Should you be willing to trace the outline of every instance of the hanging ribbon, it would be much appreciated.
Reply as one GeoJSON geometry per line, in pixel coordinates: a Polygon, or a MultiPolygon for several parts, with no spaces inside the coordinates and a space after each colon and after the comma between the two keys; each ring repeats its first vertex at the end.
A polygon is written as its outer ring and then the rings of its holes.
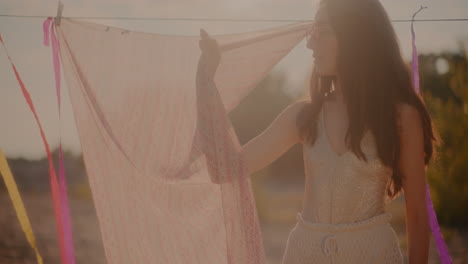
{"type": "MultiPolygon", "coordinates": [[[[12,174],[6,158],[0,149],[0,174],[2,174],[7,190],[11,199],[18,219],[20,223],[22,229],[28,241],[32,248],[35,252],[37,261],[40,264],[44,263],[38,250],[36,240],[32,230],[32,228],[23,203],[17,187],[17,185],[12,174]]],[[[1,35],[0,40],[1,42],[1,35]]]]}
{"type": "Polygon", "coordinates": [[[35,109],[30,95],[25,86],[18,72],[9,55],[5,45],[0,36],[0,42],[1,42],[6,53],[21,89],[24,97],[29,107],[33,114],[40,131],[41,137],[47,154],[49,169],[50,183],[55,217],[57,225],[59,243],[62,263],[67,263],[66,260],[65,248],[64,239],[64,232],[62,216],[63,214],[61,204],[60,192],[56,174],[54,167],[52,156],[49,145],[35,109]]]}
{"type": "MultiPolygon", "coordinates": [[[[435,241],[442,264],[451,264],[452,262],[446,245],[443,237],[441,233],[436,214],[430,196],[429,186],[426,182],[426,200],[428,211],[431,231],[435,239],[435,241]]],[[[416,14],[427,7],[420,6],[422,7],[419,10],[413,14],[411,25],[412,41],[412,64],[413,82],[414,88],[419,95],[420,92],[419,66],[418,63],[418,55],[415,42],[415,35],[413,23],[415,18],[416,14]]]]}
{"type": "MultiPolygon", "coordinates": [[[[75,263],[73,242],[72,233],[70,214],[66,184],[66,183],[62,146],[61,130],[59,134],[59,176],[60,192],[62,209],[62,218],[64,226],[64,232],[65,250],[67,262],[65,263],[73,264],[75,263]]],[[[52,22],[52,18],[50,17],[43,22],[43,43],[45,46],[49,46],[49,39],[51,39],[55,81],[57,100],[58,104],[59,122],[59,128],[61,129],[61,91],[60,76],[61,78],[58,44],[54,29],[55,24],[50,22],[52,22]]]]}

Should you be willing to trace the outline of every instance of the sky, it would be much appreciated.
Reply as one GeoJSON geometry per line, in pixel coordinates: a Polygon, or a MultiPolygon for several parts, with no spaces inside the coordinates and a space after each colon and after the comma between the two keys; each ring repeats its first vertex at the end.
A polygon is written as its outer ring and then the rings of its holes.
{"type": "MultiPolygon", "coordinates": [[[[59,124],[58,108],[56,100],[51,49],[42,45],[42,23],[45,18],[0,17],[0,32],[10,55],[20,73],[33,100],[47,138],[52,149],[58,147],[60,133],[64,149],[78,155],[81,150],[66,83],[62,71],[62,120],[59,124]]],[[[155,0],[63,0],[64,6],[63,17],[103,17],[112,18],[121,17],[196,18],[306,20],[313,20],[317,5],[315,0],[155,0]]],[[[7,157],[15,158],[39,159],[45,157],[45,150],[34,118],[23,97],[4,50],[0,48],[0,125],[0,147],[7,157]]],[[[88,21],[139,31],[174,35],[199,35],[199,29],[204,28],[210,35],[235,33],[279,26],[292,22],[261,22],[233,21],[229,22],[157,20],[104,19],[96,20],[88,19],[88,21]]],[[[419,22],[415,23],[418,52],[423,53],[459,50],[458,40],[468,44],[468,21],[462,22],[419,22]]],[[[418,14],[417,19],[460,18],[468,18],[468,0],[380,0],[392,19],[411,19],[412,14],[422,5],[429,7],[418,14]]],[[[312,52],[306,48],[304,39],[272,70],[286,71],[288,80],[285,92],[292,96],[300,93],[305,87],[308,75],[312,66],[312,52]]],[[[45,0],[0,0],[0,15],[55,16],[57,9],[57,1],[45,0]]],[[[405,59],[410,60],[411,48],[410,23],[393,23],[405,59]]]]}

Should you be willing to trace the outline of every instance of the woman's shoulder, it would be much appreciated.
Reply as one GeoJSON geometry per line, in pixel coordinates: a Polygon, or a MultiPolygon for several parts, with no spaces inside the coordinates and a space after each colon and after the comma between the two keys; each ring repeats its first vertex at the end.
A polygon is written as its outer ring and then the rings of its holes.
{"type": "Polygon", "coordinates": [[[311,104],[311,103],[310,99],[306,98],[300,98],[302,99],[298,99],[289,105],[290,108],[296,110],[298,112],[299,112],[303,109],[310,106],[311,104]]]}
{"type": "Polygon", "coordinates": [[[304,113],[305,115],[308,111],[307,110],[311,105],[310,99],[305,98],[307,99],[299,99],[295,101],[288,105],[288,106],[285,110],[285,112],[288,112],[290,117],[294,120],[300,119],[304,118],[304,113]]]}
{"type": "Polygon", "coordinates": [[[310,104],[311,102],[310,98],[306,97],[302,97],[293,102],[293,104],[297,103],[298,104],[310,104]]]}
{"type": "Polygon", "coordinates": [[[280,115],[281,116],[287,117],[293,124],[294,122],[294,121],[306,106],[309,104],[307,99],[299,99],[295,101],[294,101],[287,106],[282,112],[280,115]]]}
{"type": "Polygon", "coordinates": [[[289,104],[282,112],[281,115],[286,115],[292,119],[295,119],[302,110],[309,105],[309,100],[307,99],[298,99],[289,104]]]}

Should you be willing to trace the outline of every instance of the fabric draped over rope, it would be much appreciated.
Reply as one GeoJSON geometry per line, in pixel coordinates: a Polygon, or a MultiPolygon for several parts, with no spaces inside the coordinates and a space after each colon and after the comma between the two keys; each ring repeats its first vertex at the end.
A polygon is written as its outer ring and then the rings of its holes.
{"type": "Polygon", "coordinates": [[[303,22],[259,31],[215,36],[221,48],[222,57],[214,79],[217,89],[210,86],[196,86],[197,65],[200,55],[199,36],[182,36],[140,33],[103,25],[62,18],[60,25],[56,26],[61,57],[71,99],[87,172],[100,225],[106,256],[109,263],[265,263],[265,255],[250,181],[237,154],[241,146],[227,115],[270,71],[288,53],[304,38],[312,22],[303,22]]]}

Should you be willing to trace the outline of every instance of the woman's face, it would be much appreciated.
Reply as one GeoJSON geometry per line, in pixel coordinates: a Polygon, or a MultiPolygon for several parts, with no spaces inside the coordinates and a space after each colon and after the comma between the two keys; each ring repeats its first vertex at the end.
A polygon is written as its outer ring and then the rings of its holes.
{"type": "Polygon", "coordinates": [[[311,32],[308,39],[307,47],[313,50],[313,54],[315,67],[316,70],[319,75],[336,75],[336,64],[338,52],[338,45],[336,36],[334,31],[329,23],[328,16],[325,5],[321,4],[316,14],[311,32]]]}

